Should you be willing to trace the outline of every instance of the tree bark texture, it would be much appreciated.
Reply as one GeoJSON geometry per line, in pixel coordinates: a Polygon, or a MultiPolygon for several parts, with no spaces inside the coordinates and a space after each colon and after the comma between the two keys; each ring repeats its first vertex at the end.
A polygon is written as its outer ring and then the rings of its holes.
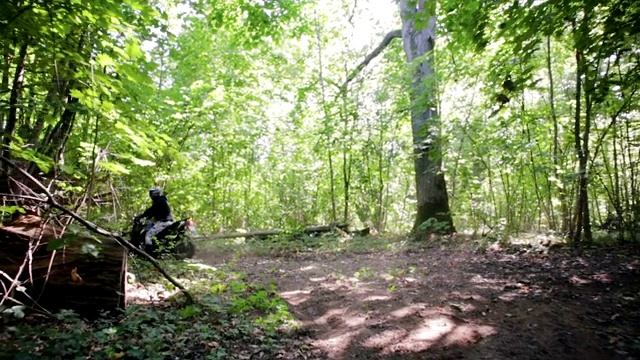
{"type": "Polygon", "coordinates": [[[441,170],[442,166],[442,151],[439,139],[439,121],[433,91],[433,87],[428,84],[434,72],[431,53],[434,48],[436,21],[435,16],[428,16],[427,7],[435,6],[424,0],[402,0],[399,2],[402,19],[402,34],[403,44],[408,63],[415,65],[414,81],[411,86],[411,113],[415,163],[415,172],[417,199],[417,213],[414,228],[414,233],[419,236],[425,233],[451,233],[455,231],[449,205],[448,197],[444,175],[441,170]],[[435,218],[434,226],[425,227],[420,225],[435,218]],[[428,21],[419,21],[423,19],[428,21]]]}

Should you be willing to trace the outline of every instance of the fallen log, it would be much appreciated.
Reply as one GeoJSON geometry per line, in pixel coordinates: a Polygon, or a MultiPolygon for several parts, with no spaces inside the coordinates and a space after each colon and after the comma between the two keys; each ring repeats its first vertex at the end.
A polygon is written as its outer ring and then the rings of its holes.
{"type": "Polygon", "coordinates": [[[63,309],[71,309],[86,317],[93,317],[99,315],[101,311],[114,312],[125,307],[127,255],[123,248],[114,240],[108,237],[93,237],[86,234],[72,233],[36,215],[23,215],[3,225],[0,229],[0,297],[5,306],[18,302],[42,311],[51,312],[63,309]]]}
{"type": "Polygon", "coordinates": [[[118,243],[122,248],[126,249],[147,260],[174,286],[181,290],[189,304],[193,302],[193,296],[187,291],[185,287],[164,270],[155,259],[145,252],[130,243],[119,235],[114,234],[91,223],[74,212],[59,204],[49,190],[39,181],[30,174],[5,157],[0,155],[0,161],[6,165],[16,170],[34,183],[46,196],[47,200],[28,196],[18,196],[20,197],[47,203],[52,207],[59,210],[72,218],[89,230],[99,235],[108,237],[118,243]]]}
{"type": "Polygon", "coordinates": [[[286,234],[304,234],[312,236],[325,233],[333,232],[337,232],[342,234],[347,233],[354,235],[364,236],[369,234],[369,229],[367,228],[355,231],[348,231],[348,224],[339,224],[310,226],[298,231],[276,229],[270,230],[259,230],[244,232],[238,232],[197,236],[193,239],[202,241],[207,240],[226,239],[243,237],[253,239],[267,239],[268,237],[286,234]]]}

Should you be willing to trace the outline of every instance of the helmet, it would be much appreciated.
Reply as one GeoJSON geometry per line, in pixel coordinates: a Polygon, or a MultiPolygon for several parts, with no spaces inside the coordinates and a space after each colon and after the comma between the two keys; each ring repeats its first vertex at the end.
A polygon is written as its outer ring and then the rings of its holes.
{"type": "Polygon", "coordinates": [[[158,188],[160,187],[153,186],[149,191],[149,196],[153,198],[154,197],[156,197],[162,195],[162,189],[158,188]]]}

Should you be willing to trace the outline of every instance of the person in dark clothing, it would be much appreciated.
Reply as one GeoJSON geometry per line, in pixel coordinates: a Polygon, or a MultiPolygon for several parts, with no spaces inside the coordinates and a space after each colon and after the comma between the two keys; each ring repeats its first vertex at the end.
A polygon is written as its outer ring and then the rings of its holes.
{"type": "Polygon", "coordinates": [[[157,187],[152,187],[148,192],[153,204],[140,215],[136,217],[136,220],[144,217],[152,220],[153,226],[145,233],[145,246],[152,246],[153,237],[163,230],[165,228],[173,223],[174,219],[171,208],[166,197],[162,194],[162,190],[157,187]]]}

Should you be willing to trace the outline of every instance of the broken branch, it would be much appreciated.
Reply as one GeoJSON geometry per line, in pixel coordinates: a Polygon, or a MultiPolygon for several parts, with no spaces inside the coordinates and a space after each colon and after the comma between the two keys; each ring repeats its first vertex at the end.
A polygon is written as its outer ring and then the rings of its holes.
{"type": "MultiPolygon", "coordinates": [[[[193,298],[186,288],[165,271],[155,259],[145,252],[136,247],[128,241],[118,235],[114,234],[91,223],[65,207],[61,205],[55,200],[53,196],[41,182],[25,171],[3,156],[0,156],[0,161],[24,175],[43,191],[47,196],[47,200],[40,199],[41,202],[44,202],[70,216],[84,226],[89,230],[101,235],[114,239],[118,244],[126,249],[131,251],[150,262],[166,279],[183,292],[189,303],[193,303],[193,298]]],[[[32,201],[38,198],[31,198],[32,201]]]]}

